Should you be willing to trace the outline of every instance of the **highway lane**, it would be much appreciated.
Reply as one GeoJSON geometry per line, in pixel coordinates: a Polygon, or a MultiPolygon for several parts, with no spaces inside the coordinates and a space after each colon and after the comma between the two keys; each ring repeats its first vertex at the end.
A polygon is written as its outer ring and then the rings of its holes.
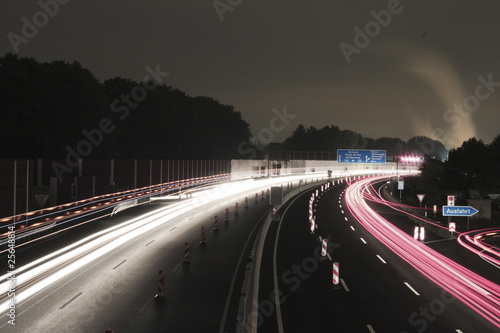
{"type": "MultiPolygon", "coordinates": [[[[318,229],[315,235],[310,234],[307,211],[309,196],[300,197],[284,216],[278,241],[277,260],[281,315],[285,332],[309,331],[324,332],[496,332],[496,328],[447,292],[432,282],[382,244],[361,226],[346,209],[342,186],[337,186],[319,200],[317,214],[318,229]],[[330,260],[325,260],[319,256],[319,236],[329,238],[331,258],[339,262],[341,283],[335,289],[332,282],[332,265],[330,260]]],[[[262,282],[260,299],[262,321],[258,332],[280,332],[274,306],[268,302],[275,285],[269,283],[269,263],[261,275],[262,282]]],[[[266,239],[265,262],[272,260],[272,252],[268,246],[274,243],[266,239]]],[[[275,232],[268,235],[275,237],[278,226],[275,225],[275,232]]]]}
{"type": "MultiPolygon", "coordinates": [[[[463,266],[477,273],[495,283],[500,285],[500,274],[498,265],[493,265],[489,262],[484,260],[478,260],[479,258],[475,253],[467,250],[462,246],[460,246],[456,238],[447,238],[434,234],[431,230],[427,229],[426,234],[426,238],[424,242],[426,245],[444,255],[463,266]]],[[[411,221],[407,215],[396,211],[386,205],[375,202],[369,202],[370,207],[383,217],[389,220],[400,229],[405,231],[408,235],[413,235],[415,223],[411,221]]],[[[374,188],[377,191],[386,184],[385,181],[375,184],[374,188]]],[[[425,221],[420,224],[426,226],[425,221]]]]}
{"type": "MultiPolygon", "coordinates": [[[[229,333],[234,329],[239,290],[237,286],[233,289],[235,297],[229,297],[230,302],[227,307],[229,288],[235,284],[241,284],[244,265],[237,266],[247,255],[262,217],[271,207],[261,199],[261,190],[269,186],[269,180],[245,182],[251,185],[250,189],[237,185],[230,187],[221,199],[196,202],[197,209],[192,210],[194,198],[186,201],[187,209],[182,209],[182,215],[166,217],[160,213],[151,219],[157,227],[128,238],[124,244],[115,249],[104,251],[108,241],[90,262],[76,269],[68,276],[55,278],[49,287],[26,300],[19,301],[16,316],[16,327],[6,324],[8,317],[2,316],[1,330],[16,332],[51,332],[60,330],[68,332],[83,332],[100,331],[108,327],[123,332],[199,331],[213,332],[225,327],[229,333]],[[156,292],[159,269],[165,269],[165,302],[154,302],[153,297],[156,292]],[[182,264],[185,240],[191,243],[190,264],[182,264]],[[206,245],[199,245],[201,226],[205,226],[207,233],[206,245]],[[212,231],[215,215],[219,216],[219,232],[212,231]],[[223,222],[226,206],[230,211],[229,223],[223,222]],[[239,202],[239,215],[234,215],[234,202],[239,202]],[[249,208],[244,209],[244,196],[248,196],[249,208]],[[257,187],[259,199],[256,204],[253,199],[257,187]],[[221,325],[222,313],[226,313],[225,322],[221,325]]],[[[120,217],[106,218],[84,228],[69,231],[38,246],[31,246],[28,251],[19,251],[18,258],[26,262],[51,252],[64,244],[71,244],[74,240],[119,224],[133,215],[130,210],[120,217]]],[[[142,223],[150,217],[144,217],[133,223],[142,223]]],[[[284,178],[285,184],[293,178],[284,178]]]]}
{"type": "MultiPolygon", "coordinates": [[[[270,206],[260,201],[256,204],[251,200],[249,209],[241,208],[237,217],[231,208],[230,222],[224,223],[225,207],[207,204],[200,213],[190,212],[140,236],[133,238],[124,246],[87,266],[81,268],[24,304],[19,310],[15,327],[5,326],[1,330],[16,332],[98,332],[110,327],[119,332],[177,332],[184,331],[213,332],[218,330],[235,268],[247,238],[261,217],[269,210],[270,206]],[[165,269],[165,302],[156,302],[152,298],[157,292],[157,275],[159,269],[165,269]],[[183,264],[184,241],[191,242],[190,264],[183,264]],[[201,238],[200,228],[203,224],[207,230],[206,245],[198,245],[201,238]],[[220,216],[219,231],[212,231],[215,215],[220,216]]],[[[103,219],[102,224],[109,225],[109,221],[103,219]]],[[[244,198],[238,198],[241,205],[244,198]]]]}

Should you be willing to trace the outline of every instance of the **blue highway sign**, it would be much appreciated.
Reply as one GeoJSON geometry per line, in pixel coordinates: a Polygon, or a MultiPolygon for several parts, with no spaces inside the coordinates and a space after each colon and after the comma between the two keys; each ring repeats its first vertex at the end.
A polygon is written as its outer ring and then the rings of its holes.
{"type": "Polygon", "coordinates": [[[386,150],[357,150],[341,149],[337,149],[337,161],[340,163],[386,163],[386,150]]]}
{"type": "Polygon", "coordinates": [[[468,206],[443,206],[443,216],[471,216],[477,213],[479,211],[472,207],[468,206]]]}

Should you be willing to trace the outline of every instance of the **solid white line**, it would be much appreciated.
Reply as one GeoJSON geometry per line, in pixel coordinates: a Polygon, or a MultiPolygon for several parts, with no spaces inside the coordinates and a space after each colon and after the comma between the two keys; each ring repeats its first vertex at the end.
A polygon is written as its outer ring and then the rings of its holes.
{"type": "MultiPolygon", "coordinates": [[[[278,291],[277,262],[277,249],[280,232],[282,222],[288,210],[293,204],[296,200],[300,198],[305,192],[297,196],[288,206],[283,213],[278,226],[274,245],[273,258],[273,270],[274,290],[278,291]]],[[[279,298],[279,293],[275,292],[275,301],[277,324],[277,328],[279,333],[284,333],[283,322],[281,312],[281,302],[279,298]]],[[[223,332],[218,332],[221,333],[223,332]]]]}
{"type": "Polygon", "coordinates": [[[374,329],[370,326],[372,325],[366,325],[368,329],[371,333],[375,333],[374,329]]]}
{"type": "Polygon", "coordinates": [[[354,231],[355,231],[355,228],[352,226],[349,227],[354,231]]]}
{"type": "Polygon", "coordinates": [[[326,254],[329,260],[332,261],[332,259],[329,253],[327,252],[326,254]]]}
{"type": "Polygon", "coordinates": [[[366,244],[368,243],[362,238],[360,238],[363,243],[366,244]]]}
{"type": "Polygon", "coordinates": [[[349,292],[350,291],[347,286],[344,280],[341,278],[340,280],[343,286],[346,291],[347,292],[349,292]]]}
{"type": "Polygon", "coordinates": [[[382,263],[386,264],[385,260],[379,255],[375,255],[382,261],[382,263]]]}
{"type": "Polygon", "coordinates": [[[420,296],[420,295],[409,283],[405,282],[404,283],[405,285],[418,296],[420,296]]]}
{"type": "MultiPolygon", "coordinates": [[[[219,331],[219,333],[223,333],[224,331],[226,320],[228,314],[230,301],[233,294],[233,290],[236,282],[236,278],[245,253],[249,242],[257,227],[259,226],[262,219],[265,218],[268,213],[267,210],[261,217],[250,232],[245,244],[244,243],[243,249],[240,255],[237,263],[235,269],[231,283],[224,310],[219,331]]],[[[255,292],[258,293],[258,288],[255,292]]],[[[258,269],[260,269],[260,265],[259,267],[258,269]]],[[[269,210],[270,213],[270,208],[269,210]]]]}

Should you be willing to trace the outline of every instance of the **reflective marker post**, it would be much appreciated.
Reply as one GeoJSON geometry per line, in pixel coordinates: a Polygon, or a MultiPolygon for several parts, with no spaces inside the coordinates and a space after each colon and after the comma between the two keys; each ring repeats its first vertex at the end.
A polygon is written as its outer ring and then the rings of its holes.
{"type": "Polygon", "coordinates": [[[334,285],[338,285],[339,281],[339,264],[338,262],[334,262],[333,265],[333,283],[334,285]]]}

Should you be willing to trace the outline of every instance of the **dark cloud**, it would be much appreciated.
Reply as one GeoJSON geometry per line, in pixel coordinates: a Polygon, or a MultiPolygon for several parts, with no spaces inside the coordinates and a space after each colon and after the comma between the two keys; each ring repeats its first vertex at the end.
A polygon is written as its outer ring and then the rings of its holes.
{"type": "MultiPolygon", "coordinates": [[[[298,115],[275,139],[282,140],[300,123],[319,127],[332,124],[373,137],[396,136],[405,139],[437,129],[442,129],[452,134],[469,132],[449,128],[451,124],[442,118],[452,103],[462,104],[464,98],[474,93],[479,77],[492,75],[494,81],[500,81],[499,8],[497,1],[431,1],[404,0],[396,7],[394,1],[283,1],[232,1],[236,6],[225,12],[221,21],[212,1],[121,1],[71,0],[60,8],[27,44],[19,44],[19,55],[36,57],[40,61],[64,60],[81,62],[101,79],[119,76],[142,80],[145,66],[158,64],[171,73],[168,84],[194,95],[210,96],[235,107],[251,125],[254,133],[267,126],[274,108],[282,109],[286,105],[289,112],[298,115]],[[352,54],[350,64],[346,60],[339,45],[343,42],[354,45],[355,26],[363,30],[368,23],[375,20],[371,11],[387,10],[388,6],[399,10],[385,27],[381,26],[367,46],[352,54]],[[426,70],[437,71],[433,80],[415,73],[415,55],[429,54],[426,70]],[[443,84],[455,79],[461,93],[449,93],[457,87],[436,87],[435,83],[443,84]],[[444,67],[432,66],[433,60],[447,63],[444,67]]],[[[0,26],[5,41],[0,46],[1,54],[14,51],[8,37],[10,31],[20,35],[24,16],[30,21],[41,8],[38,3],[29,1],[4,1],[0,6],[3,17],[0,26]]],[[[500,86],[463,122],[469,122],[477,137],[489,143],[499,132],[500,86]]],[[[462,138],[458,134],[456,142],[447,146],[457,145],[462,138]]]]}

